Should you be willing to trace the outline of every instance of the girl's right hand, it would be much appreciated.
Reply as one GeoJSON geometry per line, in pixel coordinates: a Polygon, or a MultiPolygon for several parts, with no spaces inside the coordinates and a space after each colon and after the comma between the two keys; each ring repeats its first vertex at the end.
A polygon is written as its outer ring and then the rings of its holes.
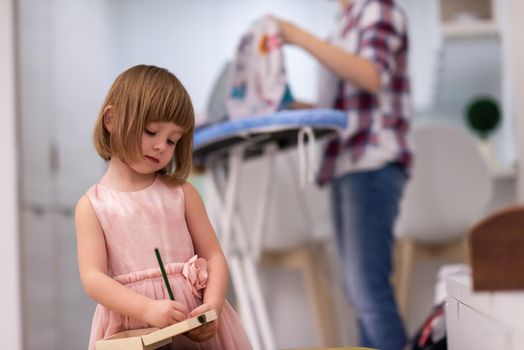
{"type": "Polygon", "coordinates": [[[187,316],[189,312],[188,308],[183,304],[179,302],[170,300],[151,300],[147,306],[143,318],[145,322],[155,327],[162,328],[187,319],[187,316]]]}

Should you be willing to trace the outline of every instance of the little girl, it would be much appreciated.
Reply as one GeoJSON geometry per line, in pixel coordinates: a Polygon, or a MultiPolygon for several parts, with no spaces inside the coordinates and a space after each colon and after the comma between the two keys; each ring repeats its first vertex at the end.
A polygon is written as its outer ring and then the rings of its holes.
{"type": "Polygon", "coordinates": [[[80,198],[75,211],[80,276],[86,292],[98,303],[92,325],[89,349],[94,350],[96,341],[124,330],[152,327],[165,327],[214,308],[219,315],[217,320],[183,335],[173,338],[172,349],[252,349],[237,314],[225,299],[228,274],[225,258],[197,191],[186,179],[191,168],[194,121],[194,114],[189,95],[178,79],[165,69],[152,66],[139,65],[131,68],[122,73],[112,85],[96,122],[94,133],[94,142],[99,155],[110,163],[103,177],[80,198]],[[154,249],[159,247],[175,300],[170,300],[159,268],[154,249]]]}

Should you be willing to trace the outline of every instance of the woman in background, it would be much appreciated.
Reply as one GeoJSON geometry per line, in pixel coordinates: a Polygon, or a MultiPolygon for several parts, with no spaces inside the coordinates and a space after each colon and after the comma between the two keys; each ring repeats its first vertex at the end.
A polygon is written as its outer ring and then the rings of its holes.
{"type": "Polygon", "coordinates": [[[348,298],[357,311],[360,340],[360,345],[387,350],[398,350],[404,348],[406,341],[406,333],[398,311],[390,279],[394,238],[393,228],[412,157],[407,139],[410,109],[409,82],[407,67],[408,39],[406,15],[393,0],[340,0],[341,11],[336,28],[329,40],[325,41],[282,19],[278,20],[282,42],[301,47],[321,63],[328,74],[321,81],[319,92],[320,106],[347,110],[349,120],[347,129],[327,144],[318,180],[321,184],[330,183],[331,188],[332,208],[338,246],[348,298]]]}

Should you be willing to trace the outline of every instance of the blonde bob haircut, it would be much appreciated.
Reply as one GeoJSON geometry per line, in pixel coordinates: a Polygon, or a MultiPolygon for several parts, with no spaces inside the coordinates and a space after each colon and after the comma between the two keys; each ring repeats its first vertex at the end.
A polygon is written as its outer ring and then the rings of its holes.
{"type": "Polygon", "coordinates": [[[99,155],[107,161],[116,156],[128,165],[136,161],[141,157],[141,143],[143,133],[148,123],[155,122],[173,122],[184,130],[184,134],[177,143],[173,159],[168,166],[159,172],[165,175],[166,182],[174,184],[181,183],[188,177],[192,163],[192,149],[195,118],[192,103],[188,93],[176,76],[165,69],[153,66],[138,65],[128,69],[119,75],[111,86],[97,119],[94,131],[94,144],[99,155]],[[111,118],[111,134],[106,128],[104,122],[105,117],[111,118]]]}

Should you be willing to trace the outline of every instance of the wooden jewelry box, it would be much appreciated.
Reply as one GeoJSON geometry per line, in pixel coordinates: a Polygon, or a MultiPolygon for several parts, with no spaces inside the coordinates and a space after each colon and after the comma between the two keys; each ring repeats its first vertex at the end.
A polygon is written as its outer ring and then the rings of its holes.
{"type": "Polygon", "coordinates": [[[215,310],[211,310],[202,314],[161,329],[153,328],[131,330],[120,332],[108,338],[96,342],[96,350],[152,350],[171,343],[174,336],[184,333],[206,324],[218,318],[215,310]]]}

